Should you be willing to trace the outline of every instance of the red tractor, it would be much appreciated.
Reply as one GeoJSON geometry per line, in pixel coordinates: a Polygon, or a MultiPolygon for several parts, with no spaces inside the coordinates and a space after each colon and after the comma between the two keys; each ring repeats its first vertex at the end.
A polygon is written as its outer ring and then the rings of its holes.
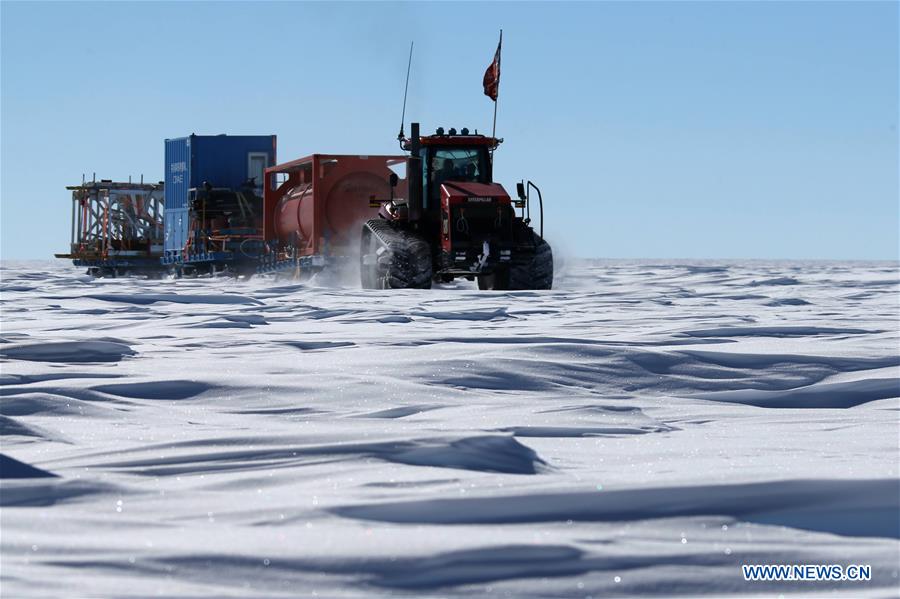
{"type": "MultiPolygon", "coordinates": [[[[363,288],[430,288],[433,281],[448,282],[459,276],[478,281],[479,289],[510,290],[551,289],[553,280],[553,260],[550,245],[531,227],[529,195],[532,188],[540,195],[540,191],[532,182],[517,184],[518,198],[514,203],[501,184],[494,182],[492,176],[492,154],[502,140],[451,128],[446,134],[441,127],[432,136],[419,136],[419,123],[412,123],[410,138],[401,137],[402,148],[410,153],[406,160],[405,198],[393,197],[382,204],[378,218],[367,221],[363,227],[361,242],[361,279],[363,288]]],[[[389,177],[393,196],[399,180],[395,173],[389,177]]],[[[544,220],[541,200],[541,229],[544,220]]]]}

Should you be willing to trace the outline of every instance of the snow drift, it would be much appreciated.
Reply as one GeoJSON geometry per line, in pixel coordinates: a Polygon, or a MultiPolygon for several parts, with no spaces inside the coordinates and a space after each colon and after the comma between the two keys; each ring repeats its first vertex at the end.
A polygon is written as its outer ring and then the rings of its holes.
{"type": "Polygon", "coordinates": [[[265,278],[159,281],[91,279],[63,264],[4,264],[2,272],[0,515],[3,595],[19,597],[86,596],[484,596],[788,595],[890,596],[898,589],[900,489],[897,442],[900,389],[897,264],[870,263],[695,263],[571,261],[551,292],[479,292],[464,282],[429,291],[381,292],[265,278]],[[872,581],[801,583],[743,581],[741,564],[872,564],[872,581]]]}

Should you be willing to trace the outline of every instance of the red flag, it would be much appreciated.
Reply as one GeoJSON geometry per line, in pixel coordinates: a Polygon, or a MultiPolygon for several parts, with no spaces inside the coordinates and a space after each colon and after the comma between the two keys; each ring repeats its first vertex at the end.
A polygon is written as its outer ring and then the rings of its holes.
{"type": "Polygon", "coordinates": [[[502,34],[493,60],[485,72],[483,79],[484,94],[496,102],[498,97],[500,76],[501,49],[502,43],[502,34]]]}

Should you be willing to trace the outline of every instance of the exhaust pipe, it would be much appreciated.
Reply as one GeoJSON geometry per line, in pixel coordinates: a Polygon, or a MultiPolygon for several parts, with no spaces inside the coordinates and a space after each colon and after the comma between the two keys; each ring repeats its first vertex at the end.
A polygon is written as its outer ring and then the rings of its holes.
{"type": "Polygon", "coordinates": [[[407,182],[408,194],[407,203],[409,218],[410,222],[416,222],[422,220],[424,208],[423,197],[422,164],[420,156],[420,130],[419,123],[413,122],[411,125],[410,156],[407,160],[407,182]]]}

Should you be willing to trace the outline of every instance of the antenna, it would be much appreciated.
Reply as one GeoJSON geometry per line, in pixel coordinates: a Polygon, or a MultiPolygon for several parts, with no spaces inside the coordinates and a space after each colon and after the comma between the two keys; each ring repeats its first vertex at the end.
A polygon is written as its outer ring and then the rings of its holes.
{"type": "Polygon", "coordinates": [[[405,136],[404,132],[405,112],[407,98],[412,56],[414,42],[411,41],[409,54],[408,65],[405,88],[401,121],[401,125],[398,140],[402,141],[405,136]]]}

